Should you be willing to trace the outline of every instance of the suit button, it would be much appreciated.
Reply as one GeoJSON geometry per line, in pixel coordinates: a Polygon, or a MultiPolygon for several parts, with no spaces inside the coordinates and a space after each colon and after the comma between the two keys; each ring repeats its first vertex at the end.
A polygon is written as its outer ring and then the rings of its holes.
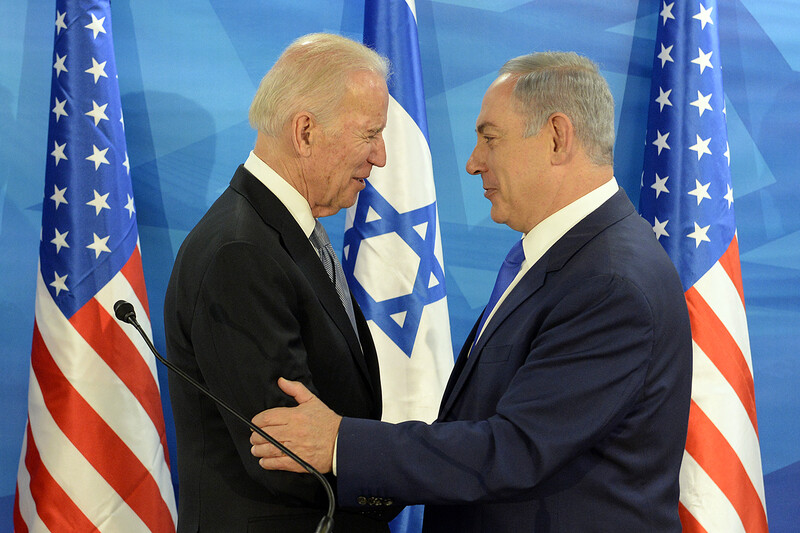
{"type": "Polygon", "coordinates": [[[357,504],[363,506],[367,504],[367,499],[363,496],[359,496],[357,499],[357,504]]]}
{"type": "Polygon", "coordinates": [[[377,506],[381,505],[381,499],[376,497],[370,497],[368,500],[369,505],[372,506],[377,506]]]}

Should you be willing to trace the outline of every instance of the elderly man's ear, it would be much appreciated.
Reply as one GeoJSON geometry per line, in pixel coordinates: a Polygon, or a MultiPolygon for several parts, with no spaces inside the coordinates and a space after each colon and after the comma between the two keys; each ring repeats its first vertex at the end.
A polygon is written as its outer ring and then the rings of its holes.
{"type": "Polygon", "coordinates": [[[319,125],[313,114],[304,111],[296,114],[293,118],[291,123],[292,131],[292,140],[293,146],[297,154],[302,157],[307,157],[311,155],[311,147],[316,138],[318,131],[319,125]]]}
{"type": "Polygon", "coordinates": [[[574,143],[574,128],[570,119],[562,113],[555,113],[549,117],[545,126],[550,137],[551,147],[551,161],[553,165],[562,165],[570,161],[573,155],[574,143]]]}

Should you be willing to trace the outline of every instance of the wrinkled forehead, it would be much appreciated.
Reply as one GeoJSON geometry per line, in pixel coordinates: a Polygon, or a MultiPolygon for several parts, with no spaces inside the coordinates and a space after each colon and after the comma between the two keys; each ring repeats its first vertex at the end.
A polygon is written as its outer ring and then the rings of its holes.
{"type": "Polygon", "coordinates": [[[376,107],[385,111],[388,106],[389,96],[387,85],[385,80],[380,76],[375,73],[368,71],[357,71],[350,74],[342,97],[338,106],[340,112],[359,108],[376,107]]]}
{"type": "Polygon", "coordinates": [[[389,93],[383,78],[372,73],[362,76],[349,83],[346,91],[336,107],[334,128],[350,127],[368,131],[381,131],[386,125],[389,100],[389,93]]]}

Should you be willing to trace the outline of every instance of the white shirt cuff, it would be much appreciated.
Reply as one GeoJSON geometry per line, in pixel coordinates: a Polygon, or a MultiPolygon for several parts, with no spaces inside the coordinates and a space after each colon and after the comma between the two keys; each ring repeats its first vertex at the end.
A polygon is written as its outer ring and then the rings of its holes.
{"type": "Polygon", "coordinates": [[[335,440],[333,453],[332,460],[332,472],[335,477],[337,474],[337,460],[338,438],[338,432],[335,440]]]}

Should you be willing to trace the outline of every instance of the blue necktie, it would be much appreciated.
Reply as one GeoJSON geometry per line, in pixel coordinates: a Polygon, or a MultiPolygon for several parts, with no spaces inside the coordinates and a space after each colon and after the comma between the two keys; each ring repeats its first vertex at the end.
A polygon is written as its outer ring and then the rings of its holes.
{"type": "Polygon", "coordinates": [[[333,249],[332,245],[322,224],[317,220],[313,231],[310,237],[311,242],[317,250],[321,261],[332,282],[354,330],[358,338],[358,332],[354,315],[354,311],[348,285],[340,262],[333,249]]]}
{"type": "Polygon", "coordinates": [[[522,240],[518,240],[510,250],[505,259],[499,271],[491,296],[482,316],[480,324],[473,345],[478,339],[487,319],[496,305],[498,301],[519,272],[521,264],[525,258],[524,252],[522,244],[522,240]]]}

